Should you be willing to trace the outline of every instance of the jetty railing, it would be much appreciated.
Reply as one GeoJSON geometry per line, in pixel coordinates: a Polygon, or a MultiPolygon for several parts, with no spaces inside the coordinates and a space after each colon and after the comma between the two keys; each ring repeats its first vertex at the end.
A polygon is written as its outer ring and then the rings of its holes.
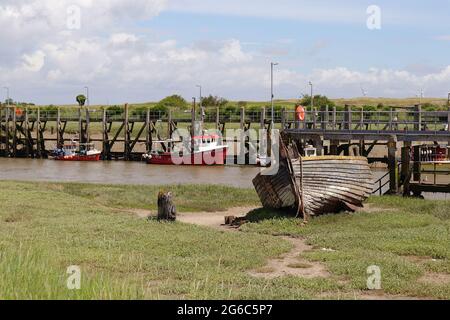
{"type": "Polygon", "coordinates": [[[444,111],[399,110],[381,111],[367,111],[363,109],[358,111],[352,110],[338,111],[335,109],[331,110],[325,110],[305,111],[302,116],[294,111],[286,111],[283,117],[285,128],[294,129],[305,131],[311,130],[334,131],[401,131],[405,132],[412,131],[430,131],[434,132],[443,131],[450,131],[450,112],[444,111]]]}

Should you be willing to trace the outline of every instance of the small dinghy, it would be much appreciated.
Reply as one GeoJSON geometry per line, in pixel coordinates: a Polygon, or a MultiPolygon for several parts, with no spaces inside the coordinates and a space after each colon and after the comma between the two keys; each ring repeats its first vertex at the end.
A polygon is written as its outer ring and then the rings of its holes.
{"type": "MultiPolygon", "coordinates": [[[[322,156],[313,156],[302,157],[298,152],[295,146],[285,147],[282,142],[280,149],[279,171],[274,175],[265,175],[264,170],[252,181],[264,207],[274,209],[286,209],[297,210],[299,215],[308,216],[315,216],[330,213],[337,213],[344,210],[353,211],[362,206],[364,201],[369,197],[373,189],[373,177],[367,159],[362,157],[322,156]]],[[[311,155],[311,148],[305,153],[311,155]]]]}

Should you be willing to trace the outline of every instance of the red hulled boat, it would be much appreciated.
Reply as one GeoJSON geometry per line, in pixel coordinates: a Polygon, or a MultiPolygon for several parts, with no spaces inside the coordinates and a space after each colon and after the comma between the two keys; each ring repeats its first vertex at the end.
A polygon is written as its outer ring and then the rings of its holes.
{"type": "Polygon", "coordinates": [[[171,151],[153,151],[149,154],[145,156],[148,164],[169,165],[200,165],[204,166],[221,165],[225,165],[226,161],[228,146],[223,144],[221,137],[217,135],[210,135],[206,134],[201,136],[197,136],[192,139],[191,145],[187,148],[184,148],[188,151],[176,151],[175,149],[171,151]],[[194,150],[193,152],[189,150],[194,150]]]}
{"type": "Polygon", "coordinates": [[[72,142],[72,143],[56,149],[52,152],[51,157],[56,160],[63,161],[100,161],[101,157],[101,152],[95,149],[94,144],[83,144],[72,142]]]}

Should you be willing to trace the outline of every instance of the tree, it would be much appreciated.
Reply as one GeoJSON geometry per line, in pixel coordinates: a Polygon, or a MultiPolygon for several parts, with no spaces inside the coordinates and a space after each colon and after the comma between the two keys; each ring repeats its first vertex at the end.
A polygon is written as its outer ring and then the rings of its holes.
{"type": "MultiPolygon", "coordinates": [[[[332,109],[335,105],[335,103],[328,98],[328,97],[320,95],[315,95],[314,98],[314,107],[318,108],[319,109],[323,108],[327,106],[332,109]]],[[[301,105],[307,107],[311,106],[311,96],[305,95],[303,99],[300,102],[301,105]]]]}
{"type": "Polygon", "coordinates": [[[174,94],[176,95],[169,96],[160,101],[153,109],[158,109],[156,110],[162,111],[166,110],[169,108],[186,109],[188,105],[185,99],[179,95],[174,94]]]}
{"type": "Polygon", "coordinates": [[[228,104],[228,100],[227,100],[224,98],[216,96],[208,95],[210,96],[202,98],[202,106],[207,107],[222,107],[228,104]]]}
{"type": "Polygon", "coordinates": [[[80,107],[83,107],[84,106],[87,99],[84,95],[78,95],[76,98],[76,100],[80,107]]]}

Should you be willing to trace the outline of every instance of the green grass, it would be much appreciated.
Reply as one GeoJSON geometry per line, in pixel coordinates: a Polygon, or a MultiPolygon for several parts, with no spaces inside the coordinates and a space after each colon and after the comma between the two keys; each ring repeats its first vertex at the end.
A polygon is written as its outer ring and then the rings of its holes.
{"type": "Polygon", "coordinates": [[[367,278],[366,271],[368,266],[375,265],[381,267],[383,288],[387,294],[450,299],[450,284],[425,284],[417,281],[427,272],[450,273],[450,201],[428,201],[395,197],[384,197],[382,198],[371,198],[370,203],[378,209],[354,214],[329,215],[313,219],[307,227],[300,227],[297,220],[285,217],[263,210],[252,213],[252,219],[259,222],[245,225],[242,229],[247,232],[298,237],[305,237],[317,250],[308,253],[304,256],[311,261],[318,261],[326,264],[332,273],[349,281],[348,289],[365,290],[367,278]],[[425,263],[415,263],[411,257],[422,257],[425,263]]]}
{"type": "Polygon", "coordinates": [[[223,210],[233,207],[259,204],[253,190],[203,186],[119,186],[76,184],[0,182],[0,294],[0,299],[279,299],[307,299],[320,298],[325,294],[333,298],[351,298],[354,293],[364,292],[367,278],[366,270],[369,265],[381,266],[383,290],[388,294],[450,299],[450,284],[423,284],[417,280],[428,272],[450,274],[450,210],[449,202],[435,202],[391,197],[370,199],[372,209],[368,212],[321,217],[312,220],[308,226],[302,228],[297,220],[264,210],[253,211],[250,216],[253,222],[242,227],[244,232],[229,232],[179,223],[161,223],[138,218],[127,210],[132,208],[154,210],[157,193],[162,189],[172,190],[180,212],[223,210]],[[291,249],[291,244],[273,234],[306,238],[315,249],[304,254],[303,259],[291,267],[302,268],[316,261],[322,262],[332,274],[331,278],[305,279],[291,276],[268,280],[250,277],[248,270],[265,270],[267,259],[277,257],[291,249]],[[78,265],[82,271],[81,291],[71,291],[66,288],[67,266],[78,265]],[[430,257],[419,263],[412,260],[409,256],[430,257]]]}

